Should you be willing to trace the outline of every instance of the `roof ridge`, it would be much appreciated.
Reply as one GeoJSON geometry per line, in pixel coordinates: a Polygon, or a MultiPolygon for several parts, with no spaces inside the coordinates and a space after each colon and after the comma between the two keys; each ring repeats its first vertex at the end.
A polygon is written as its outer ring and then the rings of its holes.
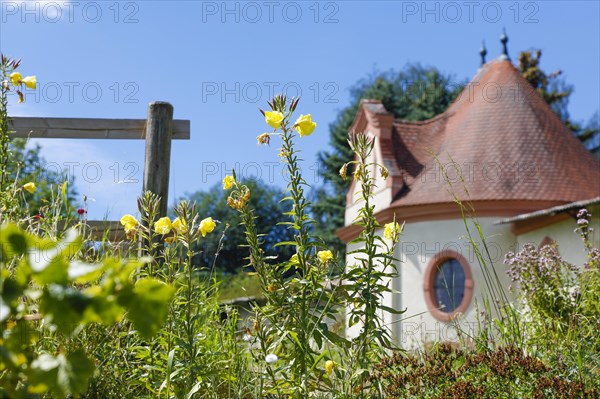
{"type": "MultiPolygon", "coordinates": [[[[426,125],[424,124],[435,122],[442,118],[453,116],[456,112],[453,108],[462,104],[459,100],[463,97],[464,92],[470,84],[477,81],[477,77],[483,76],[489,69],[494,64],[506,62],[510,63],[513,68],[518,72],[515,67],[509,59],[503,59],[497,58],[489,61],[480,67],[475,74],[469,81],[454,101],[450,104],[446,110],[439,114],[438,114],[431,118],[420,121],[412,121],[404,119],[395,118],[394,123],[397,123],[413,125],[426,125]]],[[[382,104],[381,100],[367,99],[361,99],[361,102],[376,103],[378,102],[382,104]]]]}

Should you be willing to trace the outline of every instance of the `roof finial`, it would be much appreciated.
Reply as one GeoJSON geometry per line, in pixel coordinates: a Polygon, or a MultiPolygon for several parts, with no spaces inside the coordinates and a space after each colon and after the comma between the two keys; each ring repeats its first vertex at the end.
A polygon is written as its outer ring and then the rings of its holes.
{"type": "Polygon", "coordinates": [[[485,45],[485,41],[482,41],[482,46],[479,52],[479,53],[481,57],[481,66],[483,66],[484,65],[486,61],[485,58],[487,54],[487,51],[485,45]]]}
{"type": "Polygon", "coordinates": [[[500,38],[500,40],[502,44],[503,47],[502,54],[500,57],[500,59],[505,60],[509,60],[508,52],[507,47],[508,38],[506,34],[506,31],[503,27],[503,33],[500,38]]]}

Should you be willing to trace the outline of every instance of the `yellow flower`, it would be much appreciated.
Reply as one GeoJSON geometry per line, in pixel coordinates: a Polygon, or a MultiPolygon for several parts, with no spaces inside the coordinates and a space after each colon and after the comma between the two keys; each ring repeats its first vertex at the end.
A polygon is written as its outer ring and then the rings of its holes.
{"type": "Polygon", "coordinates": [[[37,189],[36,184],[32,182],[29,182],[23,185],[23,189],[33,194],[37,189]]]}
{"type": "Polygon", "coordinates": [[[290,263],[294,263],[295,264],[299,263],[298,255],[297,254],[293,254],[295,255],[292,255],[289,261],[290,263]]]}
{"type": "Polygon", "coordinates": [[[186,223],[178,217],[172,222],[172,228],[179,234],[184,234],[188,232],[188,227],[186,223]]]}
{"type": "Polygon", "coordinates": [[[235,182],[235,178],[231,175],[226,175],[222,182],[223,182],[223,188],[224,190],[228,190],[233,186],[235,182]]]}
{"type": "Polygon", "coordinates": [[[167,217],[163,217],[154,223],[154,228],[156,232],[162,235],[166,235],[167,234],[172,230],[173,226],[170,219],[167,217]]]}
{"type": "Polygon", "coordinates": [[[250,191],[247,186],[241,186],[240,190],[232,192],[230,196],[228,197],[227,202],[230,207],[234,209],[240,210],[245,206],[248,201],[250,197],[250,191]]]}
{"type": "Polygon", "coordinates": [[[324,251],[319,251],[317,254],[317,256],[321,262],[321,263],[326,264],[330,262],[333,258],[333,255],[331,251],[329,250],[322,250],[324,251]]]}
{"type": "Polygon", "coordinates": [[[136,229],[139,223],[135,217],[129,214],[125,214],[120,220],[120,222],[124,227],[125,232],[128,233],[136,229]]]}
{"type": "Polygon", "coordinates": [[[389,172],[387,168],[384,166],[380,166],[380,172],[384,181],[389,176],[389,172]]]}
{"type": "Polygon", "coordinates": [[[9,77],[14,87],[15,86],[19,86],[21,83],[22,77],[21,73],[17,72],[13,72],[13,73],[9,75],[9,77]]]}
{"type": "Polygon", "coordinates": [[[312,121],[311,114],[302,115],[296,120],[295,127],[301,137],[308,136],[313,132],[316,127],[316,123],[312,121]]]}
{"type": "Polygon", "coordinates": [[[212,218],[210,217],[203,219],[200,223],[199,230],[203,237],[207,236],[206,235],[206,234],[211,233],[214,229],[216,225],[216,224],[212,218]]]}
{"type": "Polygon", "coordinates": [[[391,222],[384,225],[384,238],[392,240],[396,240],[398,235],[401,231],[401,229],[400,225],[396,222],[391,222]]]}
{"type": "Polygon", "coordinates": [[[347,178],[347,168],[348,164],[346,163],[340,168],[339,175],[343,178],[341,179],[346,180],[347,178]]]}
{"type": "Polygon", "coordinates": [[[135,217],[129,214],[125,214],[120,220],[120,222],[122,225],[131,224],[137,225],[138,223],[138,222],[135,217]]]}
{"type": "Polygon", "coordinates": [[[363,169],[361,164],[357,164],[356,168],[354,172],[354,177],[355,181],[359,181],[362,178],[363,174],[363,169]]]}
{"type": "Polygon", "coordinates": [[[242,207],[240,206],[239,205],[239,201],[235,199],[231,196],[229,196],[227,200],[228,205],[233,209],[239,209],[242,207]]]}
{"type": "Polygon", "coordinates": [[[334,369],[336,364],[331,360],[329,360],[325,362],[324,368],[325,370],[328,375],[331,375],[334,369]]]}
{"type": "Polygon", "coordinates": [[[257,137],[257,141],[259,145],[264,144],[270,145],[270,136],[268,133],[264,133],[258,136],[257,137]]]}
{"type": "Polygon", "coordinates": [[[37,79],[36,81],[36,76],[27,76],[21,80],[22,84],[23,82],[27,88],[32,89],[36,89],[37,79]]]}
{"type": "Polygon", "coordinates": [[[277,111],[266,111],[265,114],[265,119],[267,124],[275,129],[278,129],[281,125],[284,118],[284,116],[281,112],[277,111]]]}

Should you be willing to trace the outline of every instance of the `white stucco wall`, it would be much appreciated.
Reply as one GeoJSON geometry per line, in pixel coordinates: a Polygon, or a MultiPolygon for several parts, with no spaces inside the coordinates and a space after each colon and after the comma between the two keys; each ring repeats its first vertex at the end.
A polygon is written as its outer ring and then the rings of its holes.
{"type": "MultiPolygon", "coordinates": [[[[483,272],[472,245],[468,240],[463,219],[407,223],[396,251],[396,256],[401,262],[399,268],[399,277],[390,283],[390,287],[400,293],[388,294],[385,299],[385,305],[398,309],[407,309],[405,314],[398,316],[386,313],[381,316],[398,344],[406,348],[421,346],[427,341],[457,341],[457,334],[453,323],[441,321],[433,317],[426,305],[423,287],[424,274],[432,257],[445,250],[451,250],[459,253],[465,258],[470,266],[474,282],[473,299],[460,321],[462,328],[468,331],[475,331],[477,326],[476,303],[481,307],[487,291],[483,272]]],[[[532,243],[538,247],[546,235],[557,242],[561,256],[568,261],[577,265],[583,265],[586,260],[586,253],[580,237],[574,230],[576,226],[576,219],[572,218],[517,236],[512,235],[510,224],[496,225],[498,217],[480,218],[479,223],[490,251],[491,265],[496,272],[510,299],[514,296],[507,290],[511,283],[503,260],[507,252],[520,250],[525,243],[532,243]]],[[[593,215],[590,226],[594,229],[590,238],[594,247],[600,247],[600,205],[588,208],[593,215]]],[[[478,247],[483,251],[482,241],[471,221],[469,225],[478,247]]],[[[356,336],[361,327],[360,323],[347,330],[347,335],[351,337],[356,336]]],[[[356,250],[356,244],[350,244],[347,251],[356,250]]],[[[348,264],[352,264],[352,256],[348,255],[348,264]]]]}
{"type": "MultiPolygon", "coordinates": [[[[345,220],[346,224],[351,224],[356,218],[360,209],[364,206],[364,201],[362,200],[362,196],[360,192],[360,185],[355,185],[355,191],[353,195],[354,201],[351,205],[346,207],[345,214],[345,220]]],[[[375,206],[375,213],[388,208],[391,201],[391,188],[376,189],[373,193],[375,195],[370,199],[370,203],[375,206]]]]}
{"type": "MultiPolygon", "coordinates": [[[[568,262],[581,266],[586,262],[586,254],[582,240],[579,234],[574,232],[577,226],[575,217],[521,235],[517,237],[517,241],[519,248],[528,243],[533,243],[537,248],[545,237],[549,237],[557,243],[560,255],[568,262]]],[[[600,206],[596,205],[588,208],[592,215],[592,219],[590,225],[593,229],[590,239],[592,243],[596,248],[600,248],[600,206]]]]}
{"type": "MultiPolygon", "coordinates": [[[[455,329],[452,323],[438,320],[431,315],[426,305],[423,287],[423,276],[432,257],[445,250],[452,250],[462,255],[470,265],[474,283],[472,301],[461,319],[461,325],[467,329],[475,329],[476,320],[475,303],[481,303],[486,291],[483,274],[474,250],[466,235],[465,227],[462,219],[448,220],[420,222],[406,224],[396,251],[396,257],[400,260],[399,277],[390,283],[390,288],[400,292],[387,295],[385,299],[386,305],[399,309],[406,308],[406,312],[399,316],[386,313],[383,316],[384,322],[390,329],[395,341],[405,348],[419,346],[428,341],[455,341],[457,338],[455,329]]],[[[485,236],[492,260],[492,265],[506,288],[510,284],[503,261],[505,253],[515,248],[516,240],[510,231],[510,225],[493,225],[499,218],[481,218],[479,223],[485,236]]],[[[471,223],[471,232],[475,237],[475,241],[483,251],[482,243],[475,228],[471,223]]],[[[361,329],[359,324],[347,330],[347,336],[352,337],[361,329]]],[[[356,248],[354,244],[347,247],[349,251],[356,248]]],[[[352,262],[351,255],[347,261],[352,262]]]]}
{"type": "MultiPolygon", "coordinates": [[[[397,255],[401,262],[400,289],[402,293],[402,307],[408,309],[403,316],[404,321],[398,325],[395,332],[398,342],[405,347],[419,345],[428,341],[455,341],[457,337],[452,323],[440,321],[434,318],[429,311],[424,298],[423,277],[431,258],[439,252],[450,250],[457,252],[465,258],[470,266],[474,282],[472,299],[460,322],[464,329],[473,329],[477,321],[476,314],[476,303],[482,306],[482,300],[487,294],[483,271],[472,245],[468,239],[463,220],[460,219],[406,224],[397,255]]],[[[498,218],[479,218],[479,223],[483,232],[490,254],[491,262],[488,263],[495,271],[506,289],[511,281],[506,274],[507,269],[503,262],[505,253],[514,249],[516,240],[510,231],[510,226],[493,224],[498,218]]],[[[472,222],[470,222],[470,229],[476,243],[484,253],[483,244],[472,222]]]]}

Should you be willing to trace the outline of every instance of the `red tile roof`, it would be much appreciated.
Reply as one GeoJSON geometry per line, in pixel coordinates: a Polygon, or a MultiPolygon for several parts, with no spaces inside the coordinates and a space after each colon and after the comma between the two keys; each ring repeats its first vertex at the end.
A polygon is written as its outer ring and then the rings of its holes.
{"type": "Polygon", "coordinates": [[[370,130],[381,139],[382,156],[392,178],[388,183],[393,189],[392,208],[452,202],[448,184],[441,172],[437,159],[444,165],[459,197],[466,199],[457,171],[464,177],[471,201],[528,201],[561,204],[600,196],[600,163],[594,158],[522,76],[510,61],[495,60],[484,65],[458,98],[447,111],[427,121],[413,122],[394,120],[379,101],[365,100],[350,131],[370,130]]]}

